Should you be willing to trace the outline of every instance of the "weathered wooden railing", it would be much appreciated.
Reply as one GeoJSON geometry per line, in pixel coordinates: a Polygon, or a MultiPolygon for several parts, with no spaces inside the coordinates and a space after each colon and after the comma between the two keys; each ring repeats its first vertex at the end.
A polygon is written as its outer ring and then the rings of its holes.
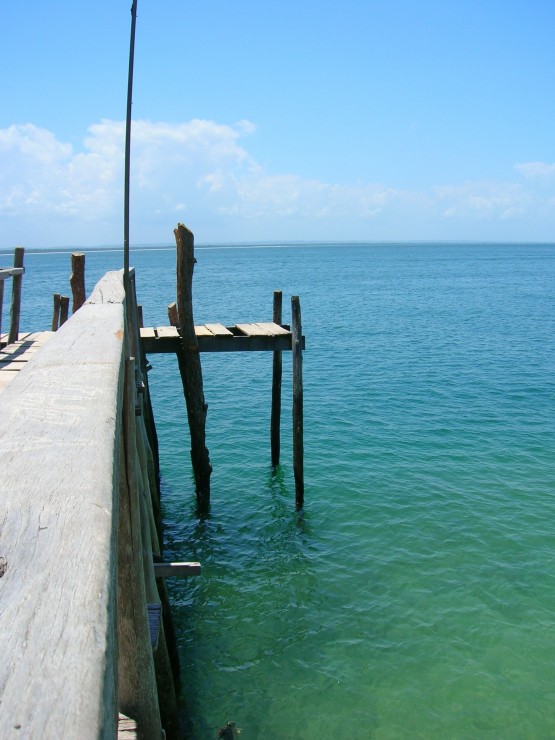
{"type": "Polygon", "coordinates": [[[176,736],[174,683],[162,623],[153,649],[146,606],[159,604],[164,582],[156,579],[152,558],[161,552],[155,513],[157,501],[156,468],[147,432],[148,412],[134,297],[126,301],[121,272],[106,274],[84,306],[67,321],[2,394],[0,420],[0,477],[2,492],[0,512],[0,723],[2,738],[115,738],[120,710],[137,721],[139,737],[159,738],[163,722],[169,737],[176,736]]]}

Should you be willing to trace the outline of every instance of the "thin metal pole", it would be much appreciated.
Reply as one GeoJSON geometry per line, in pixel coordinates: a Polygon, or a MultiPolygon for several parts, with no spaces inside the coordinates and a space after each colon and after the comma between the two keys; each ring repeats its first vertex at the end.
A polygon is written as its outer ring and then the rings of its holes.
{"type": "Polygon", "coordinates": [[[124,286],[127,292],[129,284],[129,234],[130,170],[131,119],[134,57],[137,0],[133,0],[131,11],[132,18],[130,44],[128,81],[126,127],[125,156],[124,210],[124,286]]]}

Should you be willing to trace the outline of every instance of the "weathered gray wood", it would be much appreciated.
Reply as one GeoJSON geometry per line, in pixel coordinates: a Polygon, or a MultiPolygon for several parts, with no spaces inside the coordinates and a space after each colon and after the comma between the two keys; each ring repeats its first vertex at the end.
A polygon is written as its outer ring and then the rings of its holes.
{"type": "MultiPolygon", "coordinates": [[[[12,280],[12,297],[11,310],[10,329],[8,343],[14,342],[18,339],[20,318],[22,281],[23,277],[23,272],[14,276],[12,280]]],[[[16,247],[14,251],[14,269],[23,268],[24,254],[24,247],[16,247]]]]}
{"type": "MultiPolygon", "coordinates": [[[[271,440],[271,463],[274,468],[279,464],[280,456],[280,439],[281,405],[282,367],[282,355],[281,351],[274,351],[273,356],[272,389],[271,422],[271,428],[270,432],[271,440]]],[[[275,325],[280,325],[282,321],[282,291],[274,291],[273,304],[273,321],[275,325]]]]}
{"type": "Polygon", "coordinates": [[[0,583],[0,641],[3,653],[0,663],[0,725],[2,738],[85,738],[114,737],[117,718],[115,661],[116,629],[117,506],[114,495],[119,485],[120,414],[115,411],[121,407],[124,313],[121,302],[83,307],[27,364],[3,394],[0,421],[0,458],[2,462],[2,519],[1,554],[7,565],[0,583]]]}
{"type": "MultiPolygon", "coordinates": [[[[257,325],[271,336],[282,335],[288,335],[291,333],[289,331],[281,326],[279,322],[257,322],[256,326],[257,325]]],[[[280,290],[275,292],[281,292],[280,290]]]]}
{"type": "Polygon", "coordinates": [[[275,336],[260,324],[254,323],[240,323],[236,325],[239,330],[248,336],[275,336]]]}
{"type": "Polygon", "coordinates": [[[74,252],[71,256],[71,263],[72,271],[70,277],[70,284],[73,298],[72,311],[74,313],[83,305],[86,299],[85,282],[85,254],[81,252],[74,252]]]}
{"type": "Polygon", "coordinates": [[[213,337],[214,333],[210,331],[211,330],[207,327],[203,325],[199,325],[194,327],[195,334],[197,338],[200,337],[213,337]]]}
{"type": "MultiPolygon", "coordinates": [[[[213,335],[218,336],[233,336],[232,332],[220,323],[212,323],[204,325],[213,335]]],[[[195,327],[195,333],[197,328],[195,327]]]]}
{"type": "MultiPolygon", "coordinates": [[[[158,337],[163,338],[172,338],[180,342],[180,337],[179,332],[177,326],[171,326],[167,327],[156,327],[156,332],[158,337]]],[[[169,319],[173,321],[173,316],[169,319]]]]}
{"type": "Polygon", "coordinates": [[[195,260],[194,253],[194,236],[182,223],[174,230],[177,247],[177,303],[182,343],[185,362],[180,366],[188,416],[191,441],[191,457],[196,485],[197,501],[200,508],[206,510],[210,500],[210,476],[212,471],[208,450],[205,443],[205,427],[208,406],[205,402],[198,341],[195,332],[192,299],[192,279],[195,260]]]}
{"type": "Polygon", "coordinates": [[[292,321],[293,397],[293,462],[296,498],[296,509],[302,509],[304,502],[304,452],[303,429],[303,391],[302,368],[302,332],[300,302],[298,296],[291,297],[292,321]]]}

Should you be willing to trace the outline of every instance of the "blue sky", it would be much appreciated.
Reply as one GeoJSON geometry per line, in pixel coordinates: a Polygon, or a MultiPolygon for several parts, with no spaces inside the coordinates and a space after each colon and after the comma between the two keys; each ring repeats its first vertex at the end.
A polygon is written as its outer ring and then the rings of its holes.
{"type": "MultiPolygon", "coordinates": [[[[168,243],[178,220],[190,225],[199,243],[268,240],[436,240],[553,241],[555,233],[555,42],[555,4],[550,0],[427,0],[257,1],[204,0],[200,2],[138,0],[132,147],[131,243],[168,243]]],[[[131,0],[22,2],[0,1],[0,247],[80,246],[121,243],[123,236],[123,149],[131,0]]]]}

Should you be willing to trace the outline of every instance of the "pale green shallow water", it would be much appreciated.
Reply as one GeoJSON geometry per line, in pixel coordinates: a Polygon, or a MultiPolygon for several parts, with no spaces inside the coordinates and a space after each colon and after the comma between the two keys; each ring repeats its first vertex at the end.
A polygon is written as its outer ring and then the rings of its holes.
{"type": "MultiPolygon", "coordinates": [[[[171,357],[153,357],[150,381],[160,439],[168,556],[203,562],[203,576],[171,584],[184,676],[190,738],[212,738],[222,723],[234,719],[245,738],[555,738],[555,605],[554,322],[555,248],[538,245],[374,245],[197,249],[195,322],[270,320],[273,289],[283,289],[287,320],[290,294],[300,294],[307,349],[304,357],[306,507],[295,514],[290,441],[290,355],[285,353],[282,467],[273,475],[269,465],[270,353],[202,356],[208,405],[208,440],[213,466],[211,516],[201,521],[195,514],[182,393],[177,369],[171,357]]],[[[173,250],[134,252],[140,302],[144,303],[146,323],[165,323],[165,305],[175,297],[173,250]]],[[[30,329],[44,312],[50,318],[49,295],[67,285],[68,255],[27,255],[26,287],[38,296],[30,329]]],[[[86,256],[89,287],[104,270],[120,266],[119,254],[99,253],[86,256]]]]}

